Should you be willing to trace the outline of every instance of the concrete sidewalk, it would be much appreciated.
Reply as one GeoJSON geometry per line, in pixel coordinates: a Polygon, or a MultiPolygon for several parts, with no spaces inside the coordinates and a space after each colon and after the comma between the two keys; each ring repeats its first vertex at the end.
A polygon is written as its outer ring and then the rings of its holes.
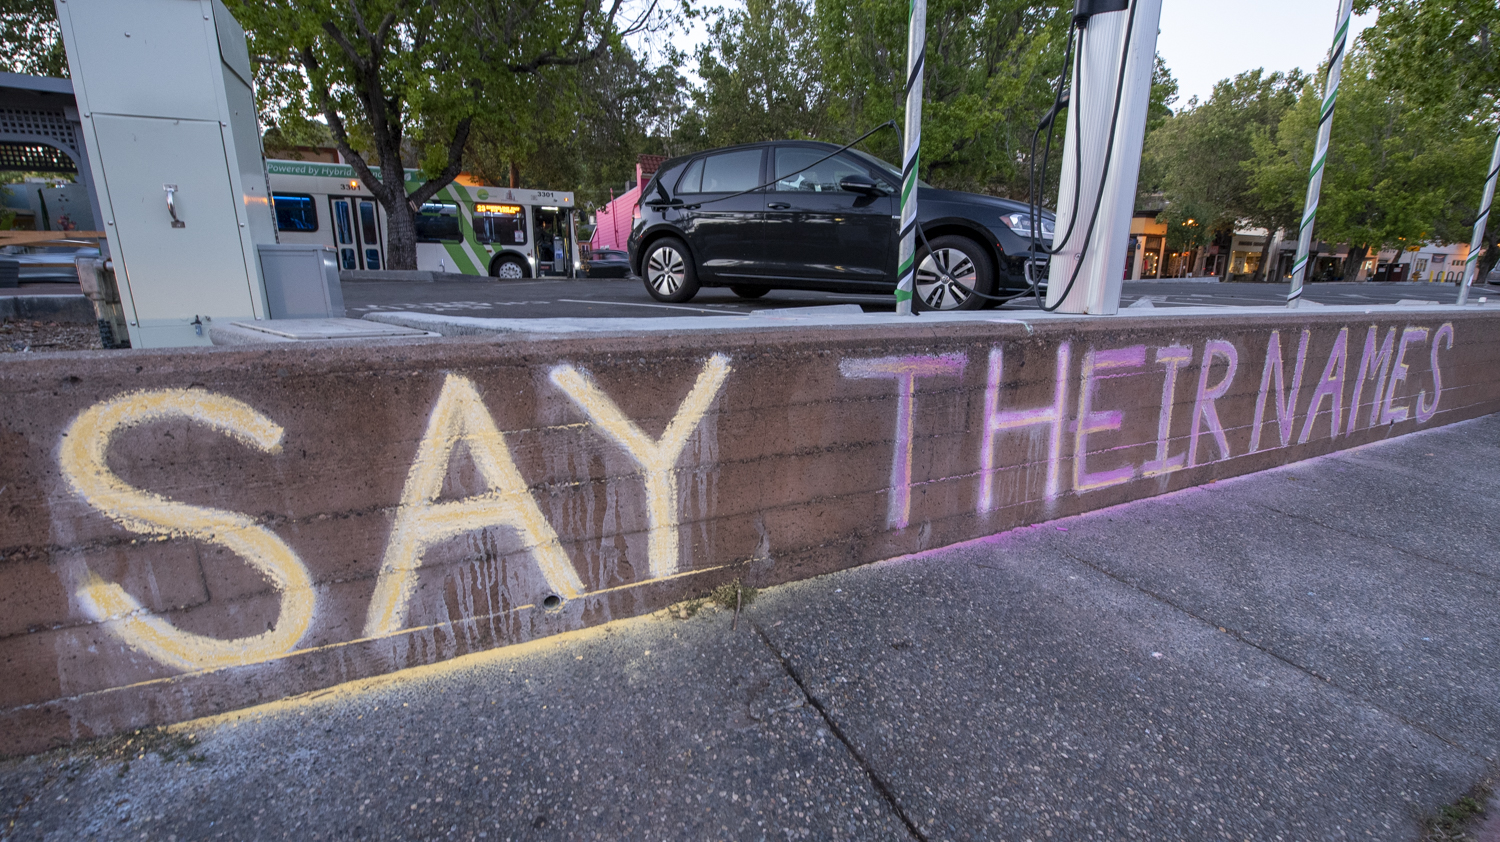
{"type": "Polygon", "coordinates": [[[1500,750],[1500,416],[1492,416],[1267,472],[766,591],[734,622],[727,610],[648,617],[415,670],[153,734],[0,764],[0,839],[261,839],[722,840],[1419,839],[1422,821],[1487,777],[1500,750]]]}

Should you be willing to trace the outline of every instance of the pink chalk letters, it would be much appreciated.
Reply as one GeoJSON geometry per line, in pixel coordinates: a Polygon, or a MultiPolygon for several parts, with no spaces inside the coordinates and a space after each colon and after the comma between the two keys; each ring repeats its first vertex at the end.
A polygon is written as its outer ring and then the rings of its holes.
{"type": "Polygon", "coordinates": [[[1071,492],[1084,494],[1215,462],[1316,441],[1321,423],[1328,439],[1347,437],[1359,430],[1362,413],[1365,429],[1412,420],[1425,424],[1436,416],[1442,395],[1441,354],[1453,350],[1455,332],[1451,322],[1434,329],[1418,326],[1367,329],[1358,367],[1352,365],[1349,327],[1336,332],[1317,380],[1306,380],[1313,343],[1313,330],[1300,330],[1294,359],[1287,359],[1281,331],[1272,331],[1266,342],[1252,417],[1240,426],[1227,426],[1219,404],[1234,395],[1248,396],[1248,389],[1235,392],[1243,343],[1208,339],[1197,352],[1191,345],[1091,347],[1084,351],[1075,376],[1073,342],[1058,343],[1051,371],[1041,383],[1029,379],[1029,392],[1050,386],[1050,401],[1019,409],[1006,400],[1006,348],[989,350],[979,440],[977,473],[953,477],[913,477],[913,448],[916,437],[915,407],[921,382],[935,377],[962,378],[968,360],[964,354],[845,359],[839,368],[846,378],[896,380],[897,399],[887,527],[900,530],[912,523],[912,484],[978,477],[976,512],[981,515],[1039,498],[1026,488],[1032,467],[1042,468],[1042,447],[1045,442],[1045,482],[1039,497],[1048,506],[1063,494],[1064,458],[1071,458],[1071,492]],[[1108,405],[1140,406],[1137,396],[1144,387],[1160,397],[1154,439],[1138,440],[1124,410],[1108,405]],[[1188,407],[1187,396],[1178,397],[1179,375],[1197,361],[1197,379],[1186,429],[1173,436],[1178,407],[1188,407]],[[1155,444],[1154,459],[1121,465],[1120,453],[1155,444]],[[1427,371],[1413,370],[1414,347],[1429,346],[1427,371]],[[1070,381],[1079,377],[1076,410],[1071,413],[1070,381]],[[1018,480],[1002,487],[1001,475],[1019,468],[1018,480]],[[1410,384],[1430,377],[1430,391],[1410,384]],[[1090,448],[1094,435],[1112,446],[1090,448]],[[1030,448],[1023,456],[1007,450],[1020,446],[1030,448]],[[1274,418],[1275,436],[1264,435],[1274,418]],[[1365,398],[1371,380],[1374,394],[1365,398]]]}

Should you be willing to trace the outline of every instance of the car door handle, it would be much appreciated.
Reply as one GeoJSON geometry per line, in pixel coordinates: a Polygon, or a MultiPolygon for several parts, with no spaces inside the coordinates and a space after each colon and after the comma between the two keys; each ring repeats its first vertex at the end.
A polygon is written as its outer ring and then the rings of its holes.
{"type": "Polygon", "coordinates": [[[767,205],[768,209],[779,210],[791,209],[791,204],[784,202],[772,202],[767,205]]]}

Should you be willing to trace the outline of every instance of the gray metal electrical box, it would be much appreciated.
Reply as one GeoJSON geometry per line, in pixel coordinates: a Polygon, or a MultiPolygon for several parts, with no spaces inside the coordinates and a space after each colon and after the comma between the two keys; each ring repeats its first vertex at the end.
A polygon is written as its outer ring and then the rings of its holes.
{"type": "Polygon", "coordinates": [[[260,244],[258,249],[266,291],[267,304],[271,319],[344,318],[345,310],[339,277],[337,254],[332,247],[310,244],[260,244]]]}
{"type": "Polygon", "coordinates": [[[55,0],[96,187],[133,348],[210,344],[206,325],[219,321],[266,318],[268,313],[256,243],[276,242],[257,124],[250,64],[243,30],[219,0],[55,0]]]}

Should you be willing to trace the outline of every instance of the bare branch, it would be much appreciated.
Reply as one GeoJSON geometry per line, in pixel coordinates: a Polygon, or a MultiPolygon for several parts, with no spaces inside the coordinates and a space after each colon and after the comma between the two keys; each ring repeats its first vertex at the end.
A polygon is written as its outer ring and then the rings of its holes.
{"type": "Polygon", "coordinates": [[[353,45],[332,20],[324,20],[323,29],[334,42],[344,51],[356,68],[362,73],[367,73],[369,64],[358,52],[353,45]]]}
{"type": "Polygon", "coordinates": [[[334,107],[330,89],[323,78],[315,55],[309,46],[301,50],[301,60],[311,82],[314,96],[327,121],[339,152],[351,165],[360,179],[382,203],[388,206],[393,196],[381,180],[376,177],[361,154],[355,151],[350,144],[346,128],[338,110],[334,107]]]}
{"type": "Polygon", "coordinates": [[[440,190],[458,176],[462,168],[462,157],[472,127],[472,117],[465,117],[459,121],[448,147],[448,163],[438,177],[429,180],[406,197],[412,208],[417,209],[440,190]]]}

